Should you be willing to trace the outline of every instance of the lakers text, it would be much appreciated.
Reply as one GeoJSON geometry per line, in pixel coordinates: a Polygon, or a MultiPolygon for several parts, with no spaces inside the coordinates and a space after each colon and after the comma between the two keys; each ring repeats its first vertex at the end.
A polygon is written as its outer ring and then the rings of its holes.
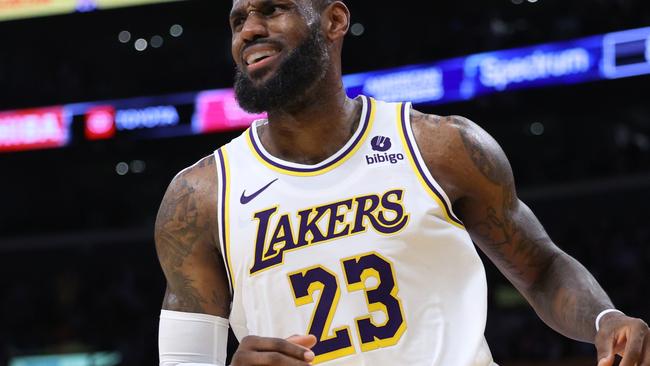
{"type": "Polygon", "coordinates": [[[302,210],[293,215],[286,213],[278,216],[279,207],[277,206],[255,213],[254,218],[257,222],[257,234],[255,244],[255,258],[254,263],[250,270],[251,275],[283,263],[284,253],[321,243],[365,232],[370,228],[383,235],[391,235],[403,230],[408,224],[409,216],[406,212],[403,202],[404,196],[404,190],[394,189],[379,195],[375,194],[365,195],[302,210]]]}

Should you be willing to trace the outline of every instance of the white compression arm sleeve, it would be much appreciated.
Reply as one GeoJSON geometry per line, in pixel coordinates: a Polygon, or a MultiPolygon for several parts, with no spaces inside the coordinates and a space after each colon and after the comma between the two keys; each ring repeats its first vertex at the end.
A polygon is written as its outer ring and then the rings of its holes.
{"type": "Polygon", "coordinates": [[[199,314],[162,310],[160,315],[159,334],[159,350],[160,366],[224,366],[226,362],[229,323],[227,319],[205,314],[199,314]]]}

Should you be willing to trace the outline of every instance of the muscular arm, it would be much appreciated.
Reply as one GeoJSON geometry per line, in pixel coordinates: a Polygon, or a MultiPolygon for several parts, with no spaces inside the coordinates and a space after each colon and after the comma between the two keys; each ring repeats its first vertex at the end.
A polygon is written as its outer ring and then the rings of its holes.
{"type": "Polygon", "coordinates": [[[160,263],[167,281],[167,287],[162,309],[182,312],[207,314],[227,318],[229,314],[230,294],[224,264],[220,257],[217,232],[217,193],[215,161],[213,157],[207,157],[175,177],[164,196],[156,221],[155,235],[156,247],[160,263]]]}
{"type": "Polygon", "coordinates": [[[440,117],[428,116],[413,112],[412,124],[421,150],[431,170],[451,197],[456,212],[463,221],[473,240],[526,298],[546,324],[567,337],[593,343],[596,335],[594,324],[595,317],[604,309],[613,308],[611,301],[590,273],[579,263],[556,246],[549,237],[531,210],[518,199],[509,162],[498,144],[485,132],[473,123],[461,117],[440,117]]]}
{"type": "MultiPolygon", "coordinates": [[[[172,182],[162,202],[156,222],[155,237],[158,256],[167,281],[167,288],[162,309],[181,312],[206,314],[228,319],[230,312],[230,294],[226,271],[219,250],[217,223],[217,201],[216,168],[214,158],[208,157],[180,173],[172,182]]],[[[316,338],[312,336],[295,336],[286,340],[249,336],[242,339],[239,347],[232,360],[232,365],[272,365],[307,366],[315,357],[310,348],[316,344],[316,338]]],[[[182,365],[178,359],[188,358],[186,362],[206,364],[203,356],[209,356],[210,360],[219,352],[220,344],[205,344],[205,339],[191,339],[185,344],[178,346],[172,342],[171,347],[175,347],[170,353],[170,362],[165,364],[182,365]],[[198,348],[202,352],[197,352],[196,342],[202,344],[198,348]]],[[[185,335],[196,328],[187,328],[180,332],[185,335]]]]}

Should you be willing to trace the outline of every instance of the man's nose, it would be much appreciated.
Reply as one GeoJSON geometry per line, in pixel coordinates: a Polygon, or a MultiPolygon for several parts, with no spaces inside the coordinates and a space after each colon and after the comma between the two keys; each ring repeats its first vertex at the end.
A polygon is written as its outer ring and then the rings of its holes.
{"type": "Polygon", "coordinates": [[[266,19],[259,13],[255,11],[251,11],[246,19],[241,31],[241,35],[244,40],[249,42],[254,40],[268,36],[268,31],[266,19]]]}

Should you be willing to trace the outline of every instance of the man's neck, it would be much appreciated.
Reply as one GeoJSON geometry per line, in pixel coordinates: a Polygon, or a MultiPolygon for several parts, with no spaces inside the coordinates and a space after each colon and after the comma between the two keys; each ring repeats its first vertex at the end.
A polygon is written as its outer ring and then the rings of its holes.
{"type": "Polygon", "coordinates": [[[340,87],[328,89],[334,91],[329,93],[310,93],[318,96],[313,98],[300,109],[288,111],[281,110],[275,111],[269,111],[269,123],[260,128],[259,132],[262,143],[268,152],[281,159],[298,163],[312,165],[327,159],[341,149],[348,141],[354,133],[359,123],[362,107],[361,101],[349,99],[346,94],[341,84],[340,87]]]}

